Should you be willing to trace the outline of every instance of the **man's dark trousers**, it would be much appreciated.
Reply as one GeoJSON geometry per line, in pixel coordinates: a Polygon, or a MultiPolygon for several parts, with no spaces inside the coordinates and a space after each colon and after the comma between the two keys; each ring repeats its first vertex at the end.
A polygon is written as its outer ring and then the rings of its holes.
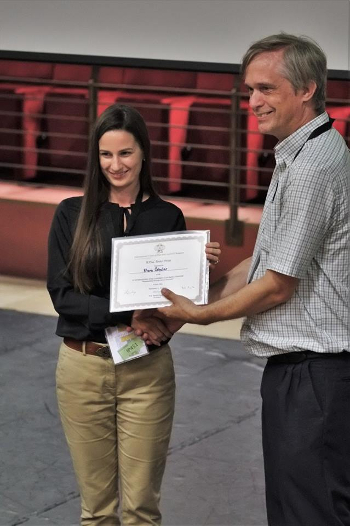
{"type": "Polygon", "coordinates": [[[332,355],[328,353],[324,355],[308,351],[303,353],[292,353],[275,357],[269,359],[264,371],[261,388],[263,402],[262,413],[262,427],[265,470],[267,512],[269,526],[350,526],[350,353],[346,352],[332,355]]]}

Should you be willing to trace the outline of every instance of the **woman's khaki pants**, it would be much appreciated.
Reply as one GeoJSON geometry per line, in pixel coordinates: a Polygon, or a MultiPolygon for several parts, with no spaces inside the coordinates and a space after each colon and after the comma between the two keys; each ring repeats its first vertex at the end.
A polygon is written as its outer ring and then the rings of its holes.
{"type": "Polygon", "coordinates": [[[158,525],[162,522],[159,508],[160,488],[165,465],[173,418],[175,387],[173,362],[170,347],[166,345],[144,357],[117,365],[111,359],[88,355],[72,349],[61,343],[56,375],[59,410],[80,490],[82,511],[80,523],[84,526],[111,526],[120,525],[117,512],[120,505],[122,525],[158,525]]]}

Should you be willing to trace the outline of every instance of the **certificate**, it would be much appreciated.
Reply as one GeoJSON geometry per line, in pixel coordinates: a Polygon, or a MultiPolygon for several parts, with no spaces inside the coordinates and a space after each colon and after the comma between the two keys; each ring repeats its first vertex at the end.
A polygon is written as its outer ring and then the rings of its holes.
{"type": "Polygon", "coordinates": [[[209,275],[209,264],[206,258],[205,245],[209,240],[209,231],[200,230],[196,231],[184,231],[161,234],[126,237],[112,239],[112,247],[110,301],[110,312],[114,312],[162,307],[172,304],[161,295],[161,288],[166,287],[178,294],[185,296],[197,304],[204,304],[208,302],[209,275]]]}

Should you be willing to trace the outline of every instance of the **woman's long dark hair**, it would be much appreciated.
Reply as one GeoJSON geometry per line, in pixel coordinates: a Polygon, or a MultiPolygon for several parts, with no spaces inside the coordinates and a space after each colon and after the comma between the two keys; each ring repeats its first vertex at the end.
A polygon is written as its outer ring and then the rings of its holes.
{"type": "Polygon", "coordinates": [[[143,160],[140,175],[140,186],[143,192],[152,195],[156,195],[151,176],[150,140],[145,122],[139,112],[127,105],[115,104],[106,109],[97,120],[92,131],[90,142],[87,171],[84,184],[84,195],[71,249],[69,267],[72,277],[74,289],[82,293],[88,293],[94,286],[102,284],[101,269],[103,250],[98,221],[101,207],[109,198],[110,185],[101,170],[99,159],[99,141],[106,132],[114,130],[124,130],[132,134],[143,152],[143,160]]]}

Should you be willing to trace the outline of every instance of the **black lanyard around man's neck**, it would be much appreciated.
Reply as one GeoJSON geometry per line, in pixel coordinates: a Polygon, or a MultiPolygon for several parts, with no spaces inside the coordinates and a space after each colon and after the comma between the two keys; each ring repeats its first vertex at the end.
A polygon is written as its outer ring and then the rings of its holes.
{"type": "Polygon", "coordinates": [[[316,128],[309,136],[305,142],[300,149],[299,149],[294,158],[293,163],[305,145],[308,141],[315,138],[324,133],[332,128],[332,125],[334,121],[335,120],[329,117],[329,120],[325,123],[316,128]]]}
{"type": "MultiPolygon", "coordinates": [[[[325,123],[321,125],[311,132],[311,133],[294,157],[293,161],[293,163],[304,147],[306,143],[310,140],[315,138],[322,134],[331,129],[334,119],[333,119],[329,117],[329,120],[325,123]]],[[[278,186],[278,179],[276,185],[271,201],[274,201],[277,192],[278,186]]]]}

